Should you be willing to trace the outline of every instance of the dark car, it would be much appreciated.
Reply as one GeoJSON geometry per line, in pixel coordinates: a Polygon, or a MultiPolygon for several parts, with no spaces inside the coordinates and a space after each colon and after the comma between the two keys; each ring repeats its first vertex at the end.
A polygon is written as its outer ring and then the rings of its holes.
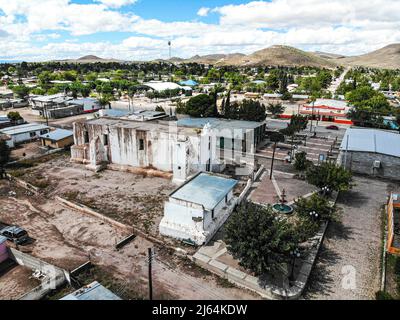
{"type": "Polygon", "coordinates": [[[331,130],[339,130],[339,127],[334,125],[329,125],[331,126],[327,126],[326,129],[331,130]]]}
{"type": "Polygon", "coordinates": [[[0,235],[1,235],[7,238],[8,240],[13,242],[17,244],[21,244],[25,242],[29,239],[27,231],[17,226],[9,226],[0,230],[0,235]]]}

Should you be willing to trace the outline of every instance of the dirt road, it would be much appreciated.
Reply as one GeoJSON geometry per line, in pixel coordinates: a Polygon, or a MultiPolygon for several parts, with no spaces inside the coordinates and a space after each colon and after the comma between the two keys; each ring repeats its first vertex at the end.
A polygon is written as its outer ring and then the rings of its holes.
{"type": "Polygon", "coordinates": [[[355,181],[356,185],[352,191],[344,193],[338,199],[338,207],[343,209],[341,221],[330,225],[317,263],[312,273],[312,277],[305,298],[310,299],[324,299],[354,300],[375,299],[375,293],[380,287],[381,224],[381,211],[389,191],[393,188],[397,188],[400,186],[392,186],[386,182],[366,178],[356,177],[355,181]]]}

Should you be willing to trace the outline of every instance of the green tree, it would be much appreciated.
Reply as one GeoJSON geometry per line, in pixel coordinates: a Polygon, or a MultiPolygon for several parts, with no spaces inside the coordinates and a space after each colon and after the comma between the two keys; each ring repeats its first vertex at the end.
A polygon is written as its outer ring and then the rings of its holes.
{"type": "Polygon", "coordinates": [[[258,276],[262,276],[267,272],[273,269],[280,263],[286,260],[290,252],[297,246],[298,240],[297,235],[293,226],[285,220],[276,219],[276,215],[270,207],[266,208],[249,202],[245,202],[232,214],[225,226],[225,240],[228,251],[232,254],[234,258],[239,260],[239,264],[243,267],[253,272],[258,276]]]}
{"type": "Polygon", "coordinates": [[[275,117],[277,117],[282,114],[285,110],[285,108],[282,103],[269,103],[267,107],[267,111],[270,113],[275,117]]]}
{"type": "Polygon", "coordinates": [[[326,187],[333,191],[346,191],[352,188],[352,173],[348,170],[332,162],[324,162],[320,165],[316,166],[310,166],[307,171],[306,176],[307,182],[320,188],[326,187]]]}
{"type": "Polygon", "coordinates": [[[191,98],[186,104],[185,110],[187,114],[193,117],[212,117],[217,116],[215,113],[214,101],[213,97],[210,96],[206,94],[201,94],[191,98]]]}
{"type": "Polygon", "coordinates": [[[22,118],[19,112],[16,112],[12,111],[8,113],[7,116],[12,122],[15,122],[22,119],[22,118]]]}
{"type": "Polygon", "coordinates": [[[307,153],[305,152],[297,152],[295,156],[294,167],[297,171],[303,171],[307,169],[311,164],[312,166],[312,162],[307,159],[307,153]]]}
{"type": "Polygon", "coordinates": [[[5,173],[4,167],[9,161],[11,152],[5,140],[0,139],[0,178],[2,179],[4,176],[4,171],[5,173]]]}
{"type": "Polygon", "coordinates": [[[12,89],[13,93],[19,98],[24,99],[29,95],[30,89],[24,85],[17,85],[19,86],[14,86],[12,89]]]}
{"type": "Polygon", "coordinates": [[[260,103],[259,101],[244,99],[240,104],[240,106],[238,112],[238,116],[239,120],[252,121],[261,122],[265,120],[267,115],[265,105],[260,103]]]}
{"type": "Polygon", "coordinates": [[[272,70],[269,74],[266,79],[266,86],[272,90],[276,91],[279,87],[279,83],[280,85],[278,70],[272,70]]]}
{"type": "Polygon", "coordinates": [[[295,201],[295,205],[296,211],[298,215],[313,221],[325,220],[326,221],[336,221],[338,217],[338,211],[336,207],[332,205],[329,199],[321,196],[315,193],[311,197],[307,198],[300,198],[295,201]],[[314,212],[318,215],[309,214],[314,212]]]}

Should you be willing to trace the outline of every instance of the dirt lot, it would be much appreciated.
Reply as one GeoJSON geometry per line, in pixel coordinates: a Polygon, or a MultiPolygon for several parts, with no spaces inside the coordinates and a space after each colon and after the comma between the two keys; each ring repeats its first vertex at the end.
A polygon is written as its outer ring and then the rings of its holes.
{"type": "Polygon", "coordinates": [[[123,172],[107,170],[97,173],[87,170],[84,165],[70,163],[68,152],[59,156],[53,155],[47,163],[43,161],[34,167],[16,170],[13,174],[34,185],[43,188],[45,196],[51,198],[57,195],[83,204],[103,214],[123,223],[136,226],[147,233],[158,236],[158,226],[163,214],[164,201],[168,199],[168,194],[176,188],[169,179],[150,177],[123,172]]]}
{"type": "Polygon", "coordinates": [[[22,144],[11,150],[11,157],[12,161],[15,161],[20,160],[25,158],[36,157],[45,154],[46,150],[41,148],[41,145],[39,141],[33,141],[35,142],[31,142],[23,144],[22,144]]]}
{"type": "Polygon", "coordinates": [[[18,265],[15,265],[2,274],[0,274],[0,300],[15,300],[36,287],[40,284],[39,280],[32,278],[32,272],[31,270],[18,265]]]}
{"type": "MultiPolygon", "coordinates": [[[[121,287],[122,291],[135,289],[135,297],[147,297],[147,249],[154,247],[153,243],[138,236],[131,242],[119,251],[115,249],[115,243],[127,236],[125,232],[100,220],[65,207],[49,196],[60,194],[56,186],[46,188],[45,196],[34,196],[10,182],[0,181],[0,220],[6,223],[16,224],[26,229],[34,240],[20,249],[48,262],[65,269],[71,270],[89,260],[98,267],[104,268],[115,278],[119,279],[127,287],[121,287]]],[[[164,249],[156,248],[156,255],[154,259],[154,291],[155,297],[166,299],[256,299],[255,295],[246,291],[228,286],[218,278],[199,268],[187,260],[179,258],[164,249]]],[[[107,197],[116,187],[118,179],[122,181],[130,180],[131,176],[121,173],[108,184],[90,176],[83,180],[87,183],[74,187],[89,190],[97,184],[107,197]]],[[[62,170],[71,170],[68,163],[63,169],[61,163],[58,168],[54,168],[58,174],[62,170]]],[[[47,170],[41,173],[47,176],[47,170]]],[[[138,191],[145,193],[146,189],[138,191]]],[[[109,198],[102,201],[110,201],[109,198]]]]}

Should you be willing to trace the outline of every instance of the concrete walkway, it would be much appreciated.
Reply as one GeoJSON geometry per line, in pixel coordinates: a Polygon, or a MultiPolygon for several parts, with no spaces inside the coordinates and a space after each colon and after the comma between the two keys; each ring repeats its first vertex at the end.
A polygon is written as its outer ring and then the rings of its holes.
{"type": "Polygon", "coordinates": [[[337,206],[343,210],[340,222],[330,224],[318,261],[312,275],[304,299],[324,299],[354,300],[373,299],[380,286],[381,225],[381,208],[386,202],[386,198],[390,189],[399,187],[386,182],[365,178],[355,177],[356,185],[351,192],[342,193],[338,199],[337,206]]]}

